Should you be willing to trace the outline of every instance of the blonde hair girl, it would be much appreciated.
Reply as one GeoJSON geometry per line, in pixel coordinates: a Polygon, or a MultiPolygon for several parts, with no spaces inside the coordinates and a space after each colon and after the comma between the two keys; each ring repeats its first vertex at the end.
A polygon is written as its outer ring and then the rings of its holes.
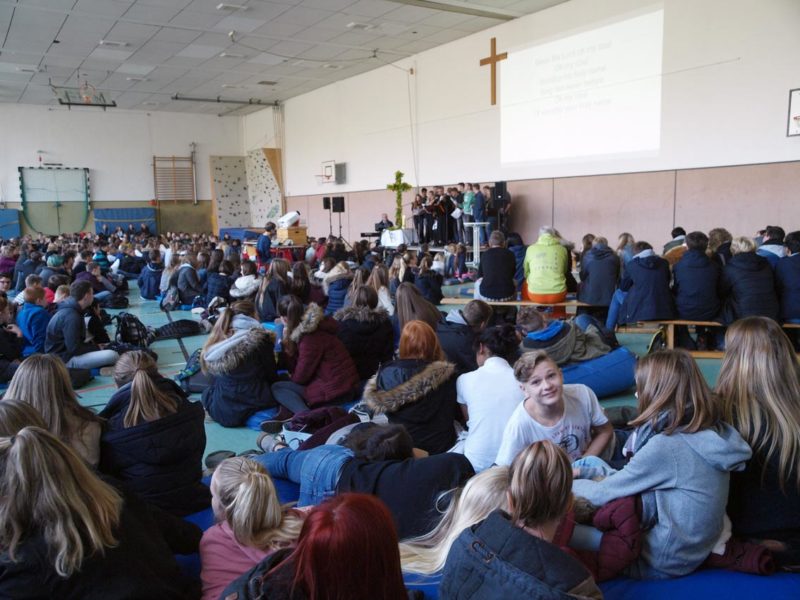
{"type": "Polygon", "coordinates": [[[149,422],[157,420],[177,411],[177,403],[175,397],[164,392],[157,387],[156,382],[161,377],[155,362],[147,353],[141,351],[134,351],[123,354],[115,366],[113,376],[118,388],[130,383],[130,400],[123,419],[123,424],[125,428],[133,427],[142,422],[149,422]]]}
{"type": "Polygon", "coordinates": [[[470,479],[464,487],[455,492],[455,497],[437,525],[431,532],[422,536],[410,539],[400,544],[400,551],[403,570],[407,572],[429,575],[442,571],[451,546],[455,540],[463,530],[483,520],[492,512],[499,509],[508,510],[509,468],[502,466],[496,466],[485,470],[470,479]]]}
{"type": "Polygon", "coordinates": [[[99,462],[99,451],[102,419],[86,408],[79,404],[64,363],[57,356],[46,354],[39,354],[28,357],[19,365],[4,396],[28,403],[39,412],[50,432],[70,446],[88,463],[95,468],[99,462]]]}
{"type": "Polygon", "coordinates": [[[4,574],[0,581],[0,598],[22,597],[53,598],[102,596],[107,597],[168,598],[191,597],[193,584],[182,577],[168,544],[146,507],[138,500],[124,500],[115,489],[98,478],[73,450],[42,428],[29,426],[9,437],[0,437],[0,545],[0,569],[4,574]],[[102,590],[97,590],[98,582],[102,582],[102,590]]]}
{"type": "Polygon", "coordinates": [[[211,481],[212,506],[217,524],[205,532],[200,543],[200,552],[202,568],[203,599],[216,599],[228,584],[274,551],[291,546],[296,542],[303,525],[303,513],[280,503],[273,483],[266,469],[259,463],[243,456],[224,460],[216,469],[211,481]]]}

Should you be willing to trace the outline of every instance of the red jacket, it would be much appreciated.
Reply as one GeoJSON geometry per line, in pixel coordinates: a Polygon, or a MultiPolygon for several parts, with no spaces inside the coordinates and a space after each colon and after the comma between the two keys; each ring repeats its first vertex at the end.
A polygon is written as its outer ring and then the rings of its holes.
{"type": "Polygon", "coordinates": [[[290,360],[291,380],[295,383],[306,386],[305,395],[306,403],[312,408],[333,401],[354,389],[359,382],[358,374],[354,363],[343,344],[336,335],[338,323],[329,317],[324,317],[322,309],[313,303],[308,306],[299,325],[290,333],[290,339],[297,345],[297,351],[290,360]]]}

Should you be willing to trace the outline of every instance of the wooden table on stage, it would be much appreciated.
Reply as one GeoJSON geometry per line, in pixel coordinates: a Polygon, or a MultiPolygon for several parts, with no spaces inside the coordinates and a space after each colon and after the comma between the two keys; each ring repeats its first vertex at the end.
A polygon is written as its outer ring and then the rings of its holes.
{"type": "MultiPolygon", "coordinates": [[[[272,258],[283,258],[291,263],[295,261],[294,252],[298,250],[302,251],[301,256],[298,260],[305,260],[305,251],[308,245],[273,245],[271,249],[272,258]]],[[[249,240],[244,242],[243,247],[243,258],[255,260],[256,256],[256,241],[249,240]]]]}

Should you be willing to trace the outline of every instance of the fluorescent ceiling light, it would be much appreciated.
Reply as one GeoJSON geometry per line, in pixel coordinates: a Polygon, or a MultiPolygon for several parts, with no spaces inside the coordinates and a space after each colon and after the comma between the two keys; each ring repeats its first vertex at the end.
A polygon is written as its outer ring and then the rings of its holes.
{"type": "Polygon", "coordinates": [[[125,47],[129,45],[127,42],[123,42],[103,39],[101,39],[99,43],[100,45],[112,47],[125,47]]]}
{"type": "Polygon", "coordinates": [[[235,53],[227,52],[223,52],[219,54],[219,57],[224,58],[233,58],[242,59],[246,58],[245,55],[235,53]]]}
{"type": "Polygon", "coordinates": [[[221,3],[216,6],[216,10],[228,10],[232,11],[241,10],[247,10],[247,6],[243,5],[232,4],[226,3],[221,3]]]}

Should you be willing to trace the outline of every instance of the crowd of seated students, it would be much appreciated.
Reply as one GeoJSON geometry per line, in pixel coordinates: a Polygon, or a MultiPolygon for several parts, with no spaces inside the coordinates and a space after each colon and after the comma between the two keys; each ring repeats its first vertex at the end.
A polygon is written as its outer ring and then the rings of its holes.
{"type": "MultiPolygon", "coordinates": [[[[621,314],[662,292],[674,309],[701,318],[707,301],[696,287],[712,278],[723,291],[726,273],[737,293],[717,296],[718,308],[735,307],[724,338],[725,356],[716,389],[710,390],[691,356],[682,350],[655,352],[637,362],[634,381],[638,405],[632,419],[616,432],[590,386],[566,383],[559,365],[596,360],[619,346],[612,330],[587,313],[569,321],[549,320],[525,306],[510,325],[480,298],[444,315],[428,297],[436,257],[400,250],[386,261],[363,248],[334,257],[317,249],[291,265],[262,248],[258,261],[246,260],[237,246],[212,238],[132,240],[142,249],[140,279],[152,293],[167,271],[186,304],[226,301],[199,356],[209,384],[196,404],[142,352],[113,353],[87,341],[84,316],[94,303],[93,278],[104,276],[102,255],[82,256],[86,275],[69,287],[39,338],[49,311],[39,275],[28,273],[16,326],[0,330],[0,346],[11,383],[0,404],[0,520],[0,595],[30,594],[57,597],[126,597],[119,589],[147,598],[248,597],[259,594],[280,598],[405,598],[402,572],[441,576],[441,598],[509,597],[514,594],[601,597],[597,583],[621,574],[640,579],[678,578],[706,565],[769,571],[770,559],[781,567],[800,565],[800,381],[793,344],[774,319],[792,311],[760,316],[748,314],[754,263],[773,269],[748,238],[731,239],[730,256],[722,259],[724,240],[707,253],[708,237],[693,232],[673,235],[685,249],[672,268],[648,248],[625,237],[616,253],[601,236],[586,242],[580,256],[581,291],[611,303],[623,293],[621,314]],[[206,418],[233,428],[264,408],[281,408],[272,425],[321,407],[348,406],[359,400],[356,410],[369,421],[292,449],[280,434],[262,433],[256,451],[216,465],[209,489],[201,483],[206,418]],[[67,368],[114,363],[114,391],[98,415],[78,403],[67,368]],[[199,583],[182,576],[172,556],[199,550],[202,570],[199,583]],[[272,477],[298,482],[301,493],[296,508],[280,504],[272,477]],[[210,506],[217,522],[201,537],[198,528],[177,518],[210,506]],[[667,274],[665,287],[646,289],[667,274]]],[[[489,236],[498,267],[484,270],[480,297],[497,299],[496,285],[514,287],[521,266],[528,293],[557,296],[566,290],[570,251],[550,229],[523,255],[506,249],[502,236],[489,236]]],[[[794,298],[792,258],[800,249],[800,233],[783,238],[789,254],[776,262],[786,282],[772,294],[794,298]]],[[[98,241],[110,270],[117,259],[107,241],[98,241]]],[[[0,296],[3,319],[12,324],[12,302],[0,296]]],[[[764,237],[776,247],[773,230],[764,237]]]]}

